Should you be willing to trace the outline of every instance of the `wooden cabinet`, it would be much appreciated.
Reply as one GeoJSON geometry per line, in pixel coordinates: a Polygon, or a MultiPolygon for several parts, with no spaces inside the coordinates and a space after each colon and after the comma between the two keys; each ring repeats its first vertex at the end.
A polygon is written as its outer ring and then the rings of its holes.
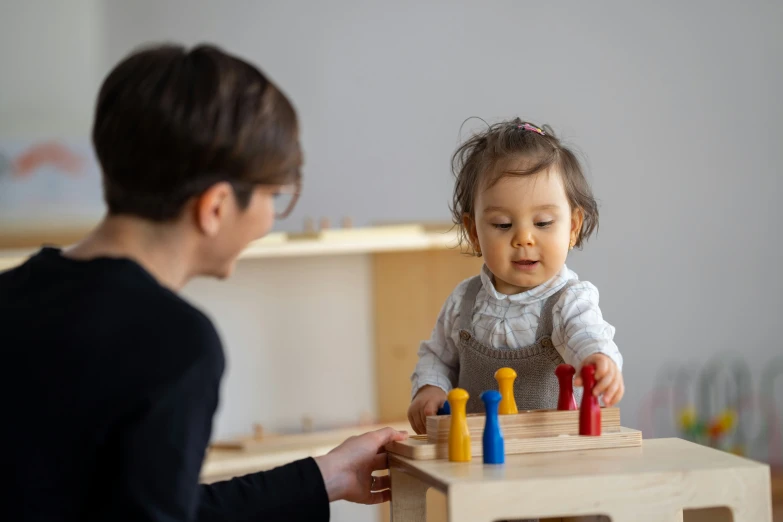
{"type": "Polygon", "coordinates": [[[406,419],[411,393],[410,376],[417,362],[417,352],[421,341],[429,338],[445,301],[460,281],[478,274],[482,264],[480,258],[466,255],[455,249],[377,253],[373,254],[373,284],[375,343],[375,370],[377,382],[376,391],[378,399],[377,410],[380,422],[392,422],[406,419]]]}

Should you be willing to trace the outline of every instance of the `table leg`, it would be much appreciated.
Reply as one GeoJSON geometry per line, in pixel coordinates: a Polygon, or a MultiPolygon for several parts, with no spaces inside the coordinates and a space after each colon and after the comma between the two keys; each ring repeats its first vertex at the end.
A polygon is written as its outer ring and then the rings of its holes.
{"type": "Polygon", "coordinates": [[[731,510],[734,522],[772,522],[772,497],[769,471],[759,472],[755,470],[748,470],[740,481],[741,487],[736,490],[736,496],[727,502],[726,506],[731,510]]]}
{"type": "Polygon", "coordinates": [[[766,498],[759,498],[757,503],[751,505],[751,503],[734,507],[730,507],[733,517],[733,522],[773,522],[771,500],[768,495],[766,498]]]}
{"type": "Polygon", "coordinates": [[[426,522],[426,494],[429,487],[420,480],[403,470],[392,466],[390,468],[392,500],[391,501],[391,522],[426,522]]]}

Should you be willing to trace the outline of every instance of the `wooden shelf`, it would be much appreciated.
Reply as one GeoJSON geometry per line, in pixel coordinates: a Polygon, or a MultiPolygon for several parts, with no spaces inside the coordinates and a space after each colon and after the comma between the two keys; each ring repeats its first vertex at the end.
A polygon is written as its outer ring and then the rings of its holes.
{"type": "Polygon", "coordinates": [[[402,251],[437,250],[456,248],[458,244],[456,231],[431,231],[420,225],[403,225],[346,229],[328,230],[312,236],[302,235],[291,235],[282,233],[272,234],[263,239],[250,244],[242,254],[239,259],[279,257],[299,257],[315,255],[336,255],[402,251]]]}
{"type": "MultiPolygon", "coordinates": [[[[300,234],[274,233],[252,243],[240,254],[240,259],[278,258],[335,255],[363,254],[381,252],[436,250],[456,248],[458,244],[456,230],[429,230],[424,225],[409,225],[368,227],[364,228],[328,230],[310,235],[300,234]]],[[[0,270],[4,270],[18,265],[39,249],[31,249],[0,249],[0,270]]]]}

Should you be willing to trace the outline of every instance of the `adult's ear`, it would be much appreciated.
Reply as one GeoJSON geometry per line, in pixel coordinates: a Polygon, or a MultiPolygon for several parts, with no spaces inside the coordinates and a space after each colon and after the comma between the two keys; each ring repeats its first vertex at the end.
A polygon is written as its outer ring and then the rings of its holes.
{"type": "Polygon", "coordinates": [[[214,237],[220,230],[231,211],[234,204],[233,190],[228,182],[220,182],[213,185],[196,198],[194,207],[196,226],[202,233],[210,237],[214,237]]]}

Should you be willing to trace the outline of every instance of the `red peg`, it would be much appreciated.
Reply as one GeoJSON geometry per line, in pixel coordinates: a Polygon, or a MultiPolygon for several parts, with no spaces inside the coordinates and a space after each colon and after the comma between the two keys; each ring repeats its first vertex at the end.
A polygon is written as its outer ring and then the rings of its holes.
{"type": "Polygon", "coordinates": [[[573,392],[573,377],[575,374],[575,369],[571,365],[563,363],[557,366],[555,373],[559,381],[559,395],[557,409],[560,410],[578,410],[573,392]]]}
{"type": "Polygon", "coordinates": [[[593,390],[595,383],[595,365],[584,365],[581,370],[581,376],[583,383],[584,389],[579,418],[579,435],[597,436],[601,436],[601,413],[598,398],[593,395],[593,390]]]}

